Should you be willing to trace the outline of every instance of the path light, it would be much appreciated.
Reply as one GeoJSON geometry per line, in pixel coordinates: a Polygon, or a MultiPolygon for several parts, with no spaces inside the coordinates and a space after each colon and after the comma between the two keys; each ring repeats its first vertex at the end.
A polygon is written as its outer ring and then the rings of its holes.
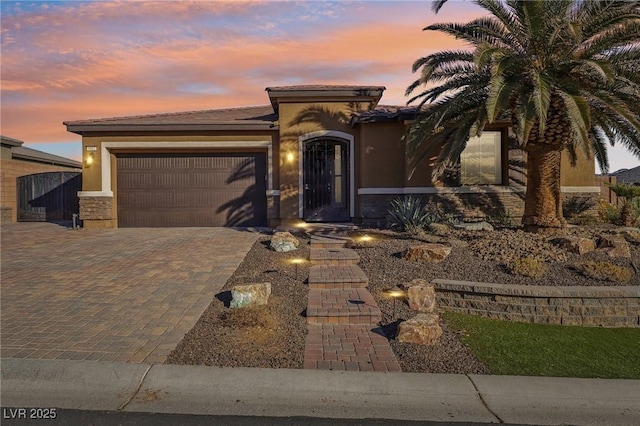
{"type": "Polygon", "coordinates": [[[295,275],[297,281],[298,279],[298,265],[304,263],[306,260],[302,258],[295,258],[290,260],[291,263],[295,264],[295,275]]]}
{"type": "Polygon", "coordinates": [[[294,227],[307,230],[306,229],[309,225],[305,222],[301,221],[294,225],[294,227]]]}
{"type": "Polygon", "coordinates": [[[374,238],[367,234],[365,234],[355,239],[359,242],[366,243],[372,241],[374,238]]]}
{"type": "Polygon", "coordinates": [[[393,315],[392,319],[394,322],[396,315],[396,299],[405,296],[405,291],[396,285],[394,287],[383,290],[383,293],[388,296],[392,298],[393,298],[393,315]]]}

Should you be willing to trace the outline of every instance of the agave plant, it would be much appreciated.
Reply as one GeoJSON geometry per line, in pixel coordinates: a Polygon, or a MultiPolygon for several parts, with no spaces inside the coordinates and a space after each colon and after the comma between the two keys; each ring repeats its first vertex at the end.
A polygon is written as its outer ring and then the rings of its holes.
{"type": "Polygon", "coordinates": [[[397,198],[391,201],[391,207],[388,211],[388,220],[391,227],[404,231],[408,231],[414,233],[422,230],[432,222],[431,215],[425,209],[420,199],[412,196],[397,198]]]}

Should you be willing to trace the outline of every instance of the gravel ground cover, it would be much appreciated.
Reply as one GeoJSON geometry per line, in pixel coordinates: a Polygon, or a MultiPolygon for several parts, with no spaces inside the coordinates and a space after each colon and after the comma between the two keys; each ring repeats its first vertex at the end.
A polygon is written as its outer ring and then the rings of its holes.
{"type": "MultiPolygon", "coordinates": [[[[404,284],[416,278],[431,280],[437,278],[523,285],[640,285],[639,273],[626,283],[590,279],[573,268],[576,262],[591,260],[605,260],[630,268],[640,265],[640,245],[630,244],[632,259],[611,259],[604,253],[570,254],[548,242],[549,238],[515,230],[485,231],[453,231],[444,237],[427,234],[416,236],[384,230],[364,229],[351,233],[355,240],[353,247],[360,256],[359,264],[369,279],[369,289],[383,313],[381,325],[404,372],[488,374],[489,370],[475,358],[443,320],[443,335],[435,346],[422,346],[396,342],[394,338],[398,323],[415,315],[403,301],[394,302],[383,294],[383,289],[404,284]],[[453,246],[450,256],[440,264],[427,264],[404,261],[400,256],[406,248],[425,242],[440,242],[453,246]],[[507,261],[531,255],[544,259],[547,271],[541,278],[529,278],[510,274],[505,267],[507,261]],[[364,234],[374,237],[370,242],[359,242],[357,237],[364,234]]],[[[278,253],[269,249],[269,235],[261,236],[219,295],[212,295],[213,301],[197,323],[185,336],[168,358],[166,363],[237,367],[302,368],[306,323],[306,317],[308,262],[296,266],[290,261],[295,258],[309,259],[308,237],[299,236],[300,248],[294,252],[278,253]],[[269,281],[272,286],[272,295],[266,307],[229,310],[230,290],[234,285],[269,281]]],[[[594,236],[607,230],[590,230],[578,228],[569,231],[573,235],[594,236]]]]}
{"type": "Polygon", "coordinates": [[[167,359],[166,364],[209,365],[232,367],[291,368],[302,368],[304,343],[306,335],[306,320],[304,313],[307,303],[307,286],[302,282],[308,275],[308,262],[296,266],[290,261],[295,258],[309,259],[308,238],[299,237],[301,244],[298,250],[281,254],[269,249],[270,236],[263,236],[258,239],[241,264],[219,294],[212,296],[213,300],[194,327],[189,331],[167,359]],[[273,290],[267,306],[229,310],[230,291],[235,285],[270,281],[273,290]]]}

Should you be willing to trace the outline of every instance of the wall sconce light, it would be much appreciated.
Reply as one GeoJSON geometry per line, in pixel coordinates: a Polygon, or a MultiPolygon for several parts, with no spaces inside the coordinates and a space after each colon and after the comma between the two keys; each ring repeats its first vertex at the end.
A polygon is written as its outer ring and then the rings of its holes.
{"type": "Polygon", "coordinates": [[[383,290],[382,292],[386,295],[392,298],[393,298],[393,314],[392,321],[395,321],[396,313],[396,299],[405,296],[405,291],[396,285],[394,287],[383,290]]]}
{"type": "Polygon", "coordinates": [[[293,152],[289,152],[286,154],[286,158],[287,162],[291,163],[295,160],[295,156],[293,152]]]}
{"type": "Polygon", "coordinates": [[[92,152],[88,152],[85,158],[85,165],[86,167],[90,167],[94,162],[94,155],[92,152]]]}

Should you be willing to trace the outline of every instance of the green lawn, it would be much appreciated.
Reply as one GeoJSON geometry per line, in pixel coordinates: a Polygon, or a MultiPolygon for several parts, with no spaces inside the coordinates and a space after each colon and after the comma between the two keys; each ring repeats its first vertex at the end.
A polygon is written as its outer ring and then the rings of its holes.
{"type": "Polygon", "coordinates": [[[442,316],[454,331],[458,333],[460,338],[471,350],[494,374],[569,377],[640,379],[640,329],[562,326],[520,323],[496,320],[460,314],[444,313],[442,316]]]}

